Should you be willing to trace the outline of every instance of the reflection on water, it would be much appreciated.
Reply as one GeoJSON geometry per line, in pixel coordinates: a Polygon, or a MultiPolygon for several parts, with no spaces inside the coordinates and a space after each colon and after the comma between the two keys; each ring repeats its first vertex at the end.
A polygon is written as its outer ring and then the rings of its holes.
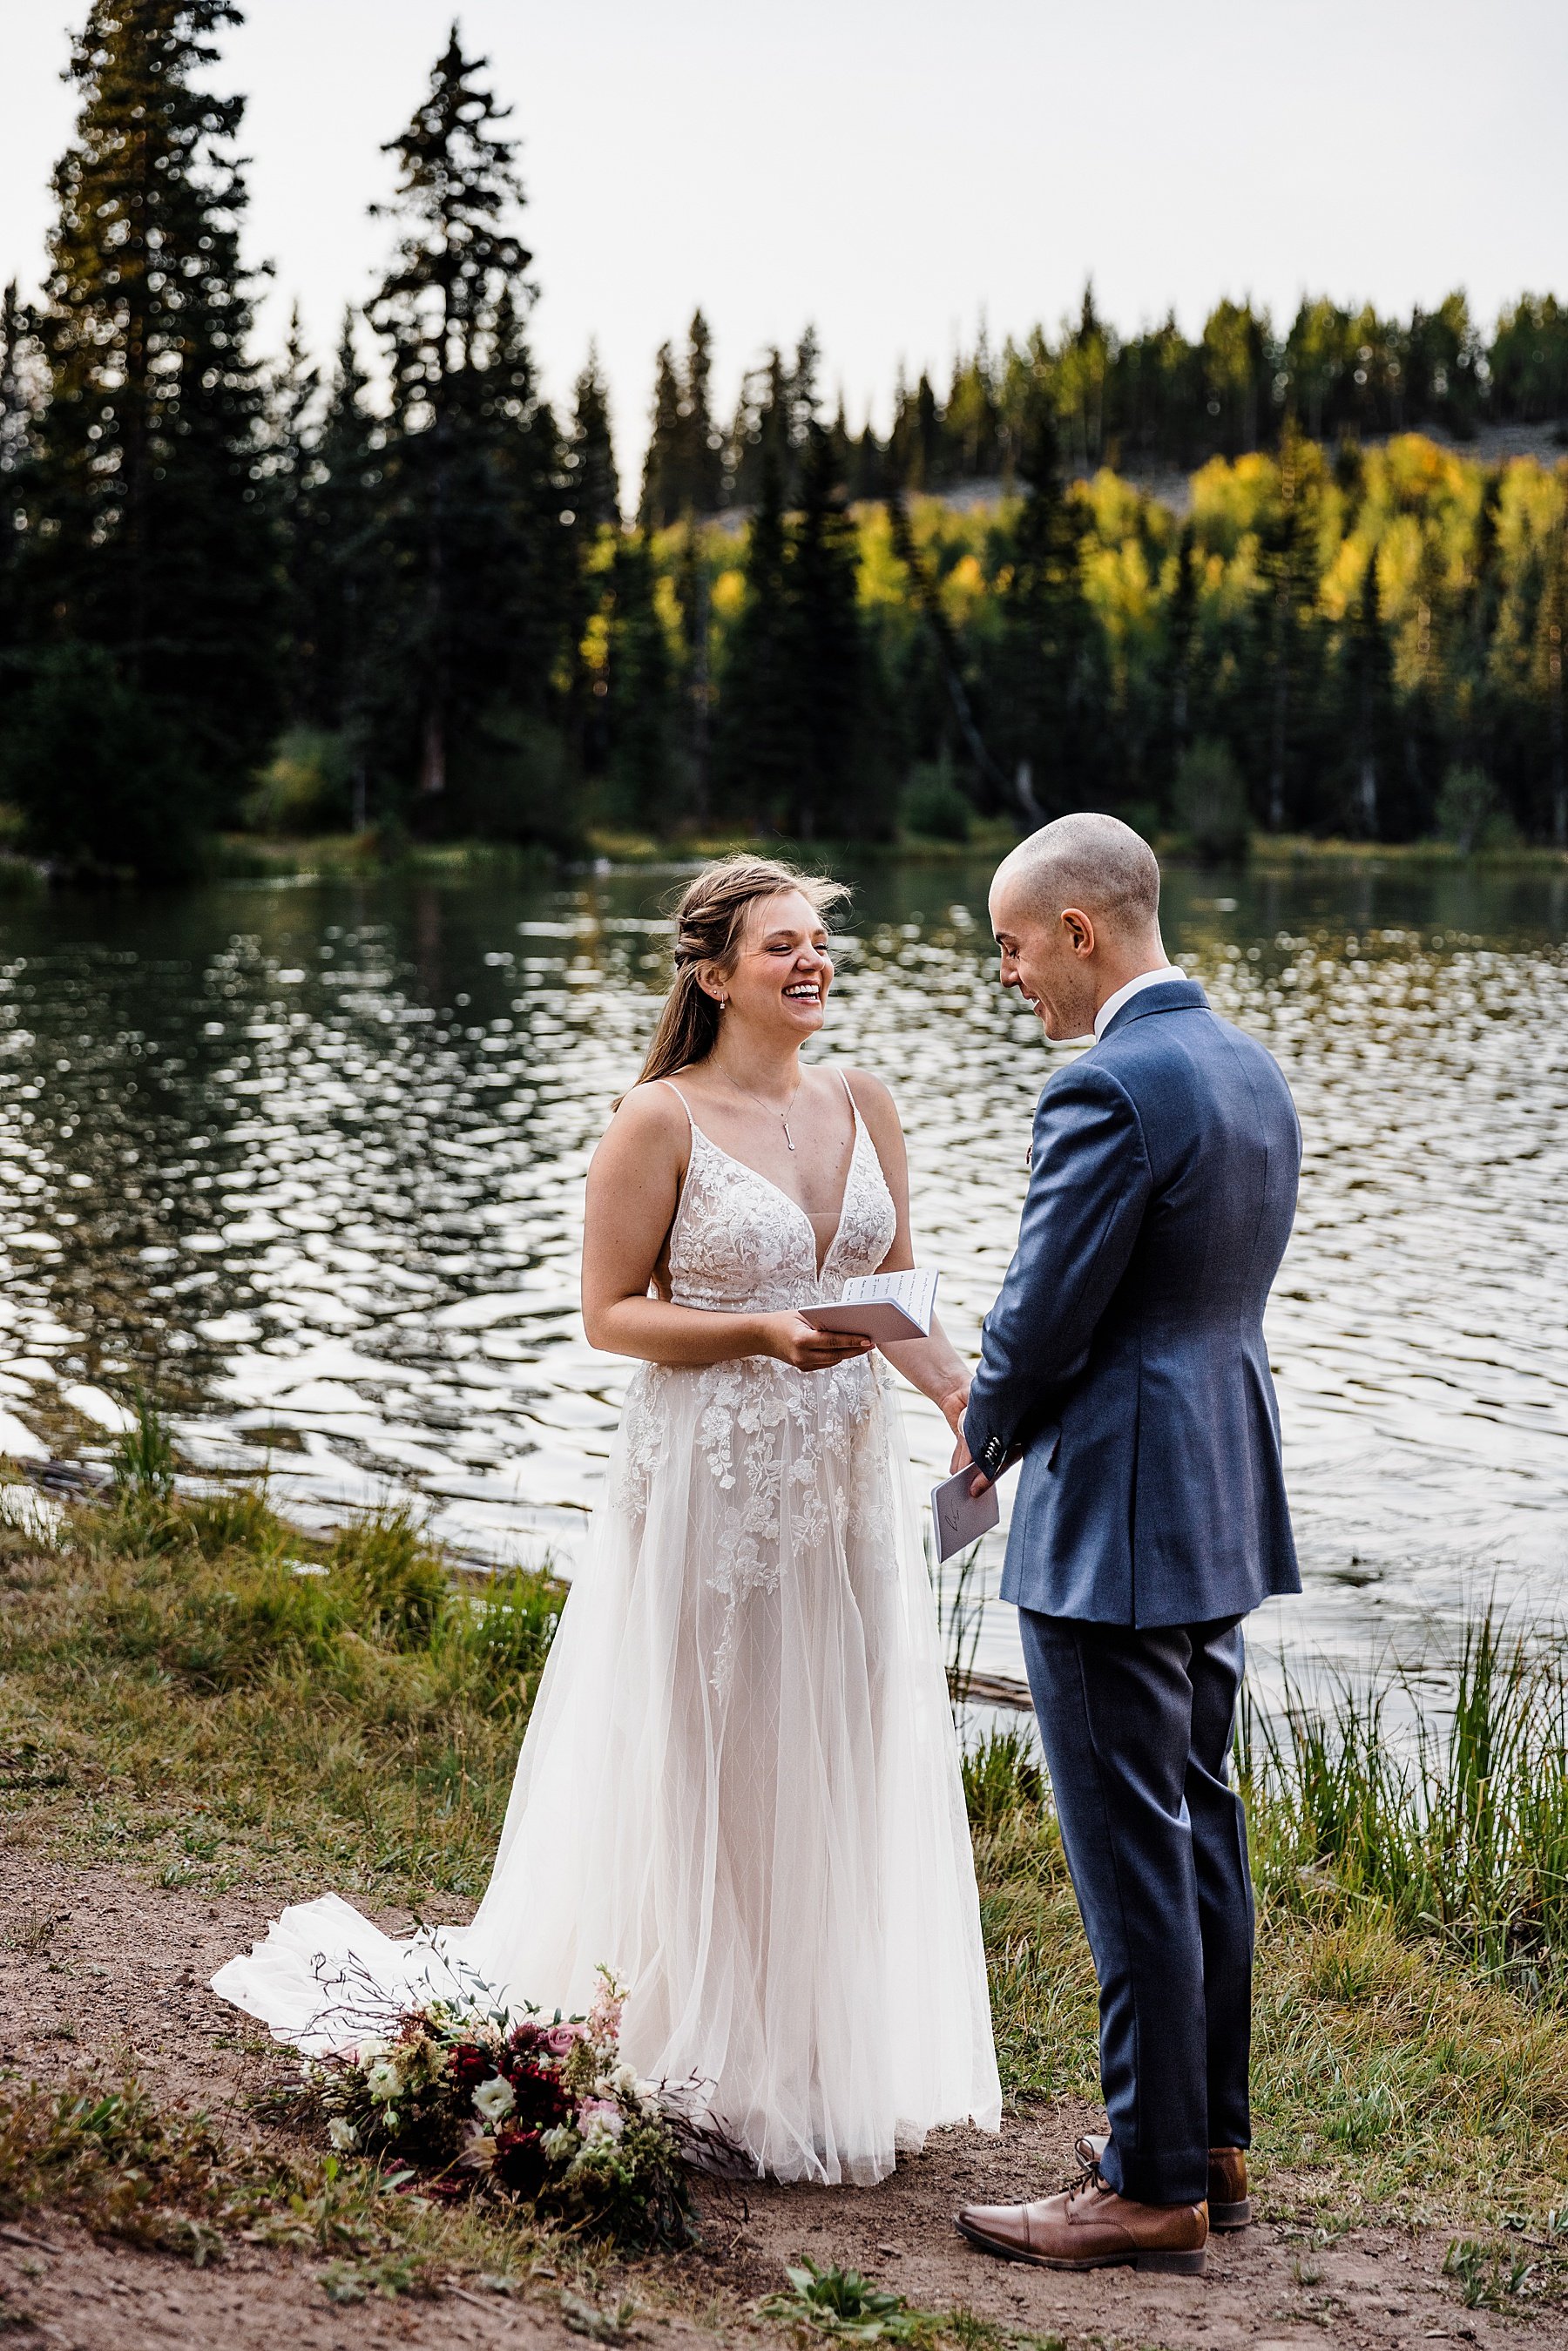
{"type": "MultiPolygon", "coordinates": [[[[571,1558],[594,1499],[627,1368],[586,1348],[575,1308],[582,1176],[613,1095],[633,1077],[663,986],[668,872],[527,885],[227,886],[162,900],[50,899],[0,916],[0,1447],[100,1447],[127,1380],[152,1375],[177,1401],[188,1450],[208,1465],[267,1467],[285,1506],[309,1520],[413,1488],[428,1499],[438,1532],[472,1556],[571,1558]]],[[[1568,1520],[1568,1262],[1559,1240],[1568,1154],[1568,887],[1563,878],[1335,874],[1285,878],[1168,877],[1167,946],[1284,1063],[1307,1134],[1301,1211],[1270,1322],[1309,1599],[1270,1613],[1277,1635],[1348,1659],[1456,1610],[1479,1587],[1556,1614],[1568,1520]]],[[[862,1061],[893,1084],[908,1126],[921,1256],[942,1268],[947,1327],[970,1345],[1013,1244],[1033,1096],[1060,1052],[994,987],[981,869],[876,867],[862,873],[823,1050],[862,1061]]],[[[912,1398],[909,1434],[922,1479],[945,1465],[945,1430],[912,1398]]],[[[988,1617],[979,1663],[1018,1669],[1009,1611],[988,1617]]]]}

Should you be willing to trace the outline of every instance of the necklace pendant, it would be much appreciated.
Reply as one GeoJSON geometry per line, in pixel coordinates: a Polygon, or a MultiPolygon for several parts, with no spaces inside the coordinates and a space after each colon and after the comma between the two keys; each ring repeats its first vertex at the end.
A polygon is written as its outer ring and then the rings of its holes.
{"type": "Polygon", "coordinates": [[[795,1145],[787,1121],[781,1117],[781,1123],[788,1148],[793,1154],[795,1150],[795,1145]]]}

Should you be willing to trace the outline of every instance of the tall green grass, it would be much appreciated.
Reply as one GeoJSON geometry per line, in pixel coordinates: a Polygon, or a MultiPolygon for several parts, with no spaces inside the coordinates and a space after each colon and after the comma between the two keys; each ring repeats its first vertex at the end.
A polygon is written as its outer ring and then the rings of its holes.
{"type": "MultiPolygon", "coordinates": [[[[1528,1997],[1568,2003],[1568,1678],[1559,1649],[1528,1642],[1489,1609],[1465,1626],[1449,1706],[1434,1719],[1429,1697],[1397,1671],[1376,1685],[1335,1678],[1318,1698],[1290,1685],[1281,1715],[1270,1718],[1244,1698],[1236,1742],[1237,1776],[1247,1801],[1258,1892],[1277,1911],[1312,1912],[1324,1896],[1375,1906],[1403,1938],[1438,1940],[1473,1974],[1498,1979],[1528,1997]]],[[[1038,1816],[1047,1797],[1033,1738],[1022,1730],[992,1730],[969,1746],[963,1767],[970,1819],[977,1835],[990,1836],[1038,1816]]]]}
{"type": "Polygon", "coordinates": [[[1239,1752],[1254,1826],[1254,1870],[1275,1902],[1310,1902],[1315,1881],[1326,1876],[1346,1894],[1384,1903],[1403,1933],[1437,1937],[1474,1969],[1507,1980],[1520,1990],[1560,2001],[1568,1991],[1568,1684],[1557,1648],[1532,1646],[1488,1610],[1465,1627],[1450,1712],[1435,1725],[1401,1674],[1377,1688],[1335,1681],[1317,1703],[1291,1687],[1281,1719],[1245,1720],[1239,1752]],[[1394,1700],[1415,1718],[1409,1729],[1390,1726],[1394,1700]]]}

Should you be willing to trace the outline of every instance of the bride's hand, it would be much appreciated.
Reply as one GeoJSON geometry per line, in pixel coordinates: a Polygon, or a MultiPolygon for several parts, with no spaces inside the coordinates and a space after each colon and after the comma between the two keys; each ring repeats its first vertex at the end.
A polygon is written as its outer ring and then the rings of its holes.
{"type": "MultiPolygon", "coordinates": [[[[962,1441],[963,1423],[970,1395],[970,1381],[967,1376],[938,1398],[939,1406],[956,1438],[962,1441]]],[[[955,1460],[954,1470],[964,1465],[955,1460]]]]}
{"type": "Polygon", "coordinates": [[[793,1311],[759,1317],[761,1343],[758,1352],[801,1370],[822,1371],[871,1352],[874,1342],[854,1333],[819,1330],[793,1311]]]}

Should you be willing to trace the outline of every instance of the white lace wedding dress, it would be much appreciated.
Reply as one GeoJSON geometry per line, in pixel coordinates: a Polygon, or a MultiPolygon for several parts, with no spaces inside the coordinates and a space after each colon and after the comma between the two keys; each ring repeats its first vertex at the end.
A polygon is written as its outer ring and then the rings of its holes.
{"type": "MultiPolygon", "coordinates": [[[[701,2085],[701,2104],[761,2172],[788,2179],[876,2181],[935,2125],[967,2119],[998,2128],[999,2096],[972,1855],[936,1617],[887,1369],[875,1354],[814,1374],[757,1357],[700,1370],[642,1366],[632,1379],[590,1557],[574,1581],[528,1724],[491,1882],[472,1925],[394,1941],[333,1895],[285,1911],[262,1942],[214,1978],[215,1991],[303,2049],[350,2045],[379,2000],[382,2021],[447,1965],[471,1971],[511,2004],[582,2011],[603,1963],[629,1988],[622,2047],[641,2074],[701,2085]]],[[[811,1223],[791,1198],[697,1129],[668,1255],[675,1302],[714,1311],[778,1311],[836,1297],[845,1278],[876,1270],[893,1239],[895,1212],[859,1112],[841,1220],[820,1272],[811,1223]]]]}

